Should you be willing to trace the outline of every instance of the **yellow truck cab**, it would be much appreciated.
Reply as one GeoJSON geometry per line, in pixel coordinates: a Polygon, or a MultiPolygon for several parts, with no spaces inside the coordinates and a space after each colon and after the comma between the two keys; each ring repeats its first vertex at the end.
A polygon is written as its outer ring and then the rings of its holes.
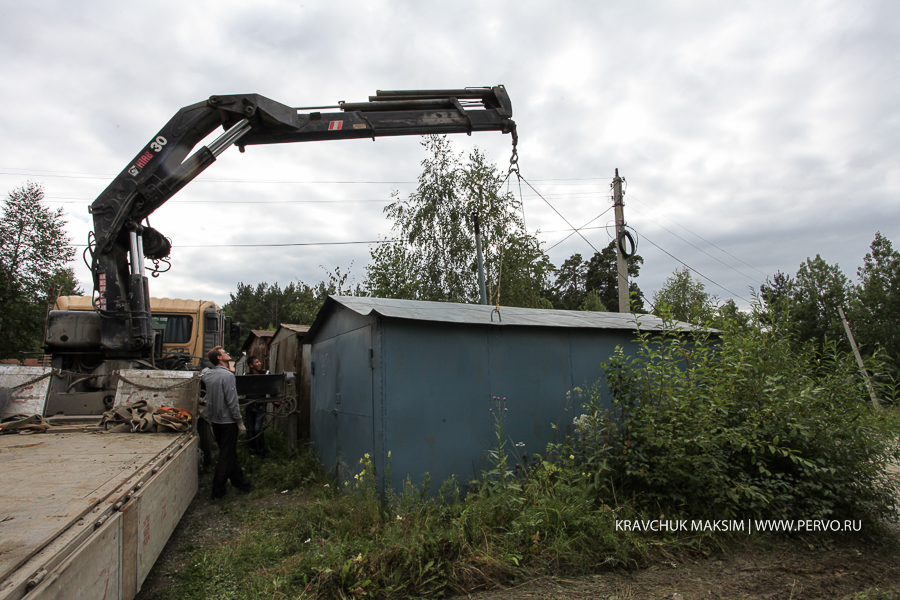
{"type": "MultiPolygon", "coordinates": [[[[225,325],[225,317],[223,311],[212,301],[160,298],[150,298],[152,326],[161,342],[163,354],[177,352],[190,354],[193,367],[209,366],[205,357],[209,350],[218,345],[224,345],[225,325]]],[[[54,310],[75,311],[94,311],[90,296],[62,296],[57,299],[54,310]]]]}

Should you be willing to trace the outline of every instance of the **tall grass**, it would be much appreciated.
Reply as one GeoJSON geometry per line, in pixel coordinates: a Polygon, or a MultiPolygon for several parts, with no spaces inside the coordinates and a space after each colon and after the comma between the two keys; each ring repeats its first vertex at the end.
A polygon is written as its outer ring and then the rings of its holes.
{"type": "MultiPolygon", "coordinates": [[[[599,504],[585,492],[577,493],[563,478],[535,477],[501,491],[475,493],[461,499],[453,482],[446,483],[436,495],[407,483],[401,491],[382,496],[376,488],[372,462],[364,457],[351,484],[339,491],[331,484],[321,484],[317,474],[308,472],[303,484],[309,492],[308,502],[262,510],[251,500],[231,509],[231,516],[245,524],[244,533],[213,548],[202,549],[180,574],[178,584],[167,593],[173,598],[226,598],[287,597],[346,598],[367,595],[389,598],[438,597],[447,593],[466,593],[542,573],[592,573],[601,568],[622,565],[646,555],[645,545],[634,533],[615,532],[615,519],[627,511],[599,504]]],[[[295,460],[265,465],[269,477],[256,482],[277,482],[276,489],[284,487],[294,471],[310,463],[305,455],[295,460]]]]}
{"type": "Polygon", "coordinates": [[[616,522],[645,518],[732,518],[736,517],[872,519],[896,514],[896,489],[885,468],[896,457],[897,418],[893,410],[874,412],[854,362],[832,348],[819,352],[793,343],[789,328],[768,314],[765,327],[729,329],[715,339],[689,338],[677,332],[662,336],[641,335],[639,353],[630,357],[619,352],[605,364],[614,410],[609,415],[596,391],[584,392],[574,438],[526,461],[505,444],[503,400],[495,397],[495,440],[491,467],[464,498],[452,480],[434,494],[427,484],[419,490],[407,481],[400,491],[378,491],[373,464],[366,455],[342,490],[325,478],[309,450],[289,460],[254,461],[249,464],[259,490],[247,499],[222,507],[242,525],[238,536],[199,549],[167,594],[172,598],[409,598],[470,592],[537,575],[586,573],[643,560],[655,544],[670,548],[698,541],[679,534],[650,535],[616,529],[616,522]],[[292,488],[296,503],[266,506],[265,497],[292,488]]]}

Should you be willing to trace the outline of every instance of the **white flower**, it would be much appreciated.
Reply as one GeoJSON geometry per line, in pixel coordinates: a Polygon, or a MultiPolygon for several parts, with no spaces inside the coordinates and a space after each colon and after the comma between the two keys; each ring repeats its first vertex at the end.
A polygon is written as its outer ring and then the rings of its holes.
{"type": "Polygon", "coordinates": [[[592,425],[592,421],[591,417],[587,414],[583,414],[578,416],[573,419],[573,424],[575,427],[576,433],[584,435],[590,431],[592,425]]]}

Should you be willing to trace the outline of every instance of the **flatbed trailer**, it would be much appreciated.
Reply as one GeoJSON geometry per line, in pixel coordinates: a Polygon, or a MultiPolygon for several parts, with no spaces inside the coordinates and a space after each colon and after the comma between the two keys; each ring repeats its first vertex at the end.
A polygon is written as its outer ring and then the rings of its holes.
{"type": "MultiPolygon", "coordinates": [[[[199,465],[198,437],[194,431],[179,433],[108,433],[75,425],[40,434],[0,436],[0,600],[65,600],[77,598],[116,600],[130,600],[135,596],[197,490],[199,465]]],[[[120,382],[115,405],[129,405],[139,399],[157,399],[156,405],[196,405],[197,381],[189,374],[178,374],[174,380],[182,382],[173,390],[164,386],[174,379],[165,379],[166,372],[153,372],[135,386],[120,382]]],[[[11,387],[10,376],[0,375],[0,382],[11,387]]],[[[133,371],[125,379],[134,382],[137,376],[133,371]]],[[[19,380],[34,373],[18,373],[19,380]]],[[[20,390],[20,396],[28,398],[28,391],[20,390]]],[[[41,396],[40,388],[31,395],[41,396]]]]}

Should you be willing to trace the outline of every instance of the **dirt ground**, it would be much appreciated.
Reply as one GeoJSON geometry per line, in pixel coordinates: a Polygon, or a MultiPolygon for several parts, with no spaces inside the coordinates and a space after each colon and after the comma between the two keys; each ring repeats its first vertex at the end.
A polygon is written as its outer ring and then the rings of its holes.
{"type": "Polygon", "coordinates": [[[900,598],[900,550],[896,544],[873,546],[858,542],[829,547],[810,547],[804,539],[729,549],[728,554],[706,557],[675,557],[655,560],[638,570],[620,570],[577,578],[546,578],[532,581],[510,589],[483,592],[451,599],[499,600],[664,599],[688,600],[709,599],[770,599],[775,600],[864,598],[868,600],[900,598]]]}
{"type": "MultiPolygon", "coordinates": [[[[677,555],[657,555],[639,568],[609,571],[590,576],[540,578],[508,589],[480,591],[467,596],[457,596],[451,600],[493,600],[670,599],[681,600],[753,598],[778,600],[821,599],[900,600],[900,529],[893,527],[887,536],[874,541],[856,537],[833,537],[829,539],[799,536],[789,539],[729,543],[731,547],[677,555]]],[[[208,540],[226,539],[239,531],[240,525],[228,515],[227,506],[239,502],[259,502],[271,506],[303,502],[303,496],[296,493],[228,497],[225,501],[211,502],[202,490],[191,504],[136,598],[140,600],[153,600],[174,582],[174,573],[190,562],[193,551],[208,540]]]]}

